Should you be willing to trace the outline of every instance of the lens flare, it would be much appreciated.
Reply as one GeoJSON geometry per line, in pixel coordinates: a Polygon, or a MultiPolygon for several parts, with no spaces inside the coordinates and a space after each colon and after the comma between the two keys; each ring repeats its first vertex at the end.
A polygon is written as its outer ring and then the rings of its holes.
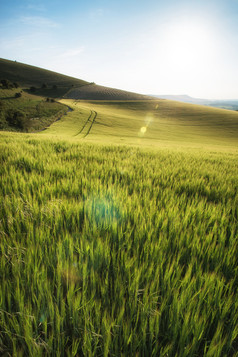
{"type": "Polygon", "coordinates": [[[143,137],[143,136],[147,131],[148,128],[153,120],[153,115],[149,113],[150,114],[147,114],[144,121],[145,123],[145,125],[141,127],[139,133],[139,137],[143,137]]]}
{"type": "Polygon", "coordinates": [[[153,116],[151,114],[147,114],[145,121],[146,125],[147,128],[153,120],[153,116]]]}

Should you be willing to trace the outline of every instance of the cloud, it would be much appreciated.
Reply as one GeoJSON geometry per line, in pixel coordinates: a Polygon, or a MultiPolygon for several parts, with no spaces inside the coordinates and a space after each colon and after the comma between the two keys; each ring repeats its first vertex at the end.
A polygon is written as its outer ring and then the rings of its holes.
{"type": "Polygon", "coordinates": [[[83,51],[84,53],[84,48],[83,46],[79,48],[69,49],[62,53],[60,55],[61,58],[67,58],[74,57],[82,53],[83,51]]]}
{"type": "Polygon", "coordinates": [[[0,38],[0,47],[5,50],[6,49],[14,49],[18,48],[21,49],[32,40],[32,36],[30,35],[26,36],[19,36],[12,38],[3,39],[1,40],[0,38]]]}
{"type": "Polygon", "coordinates": [[[34,26],[39,27],[43,27],[54,28],[59,27],[59,24],[47,18],[38,16],[22,16],[19,21],[26,25],[34,26]]]}
{"type": "Polygon", "coordinates": [[[40,4],[40,3],[38,4],[30,3],[25,7],[29,10],[33,10],[41,12],[45,12],[46,10],[46,6],[45,8],[44,4],[40,4]]]}
{"type": "Polygon", "coordinates": [[[89,15],[89,16],[91,20],[95,20],[102,17],[104,14],[104,10],[102,9],[96,9],[92,11],[91,11],[89,15]]]}

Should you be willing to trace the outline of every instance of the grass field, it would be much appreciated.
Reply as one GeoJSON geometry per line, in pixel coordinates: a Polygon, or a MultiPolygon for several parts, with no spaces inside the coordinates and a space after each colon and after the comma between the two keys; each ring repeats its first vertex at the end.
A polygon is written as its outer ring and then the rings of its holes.
{"type": "Polygon", "coordinates": [[[134,102],[81,101],[61,100],[63,104],[70,106],[73,110],[42,132],[35,134],[0,132],[0,194],[3,200],[0,209],[0,271],[1,275],[0,304],[0,355],[7,356],[97,356],[230,357],[238,356],[238,266],[238,165],[238,113],[229,111],[162,100],[134,102]]]}
{"type": "Polygon", "coordinates": [[[72,107],[73,111],[61,120],[50,127],[44,134],[52,135],[71,140],[80,138],[78,134],[88,119],[92,111],[98,113],[87,138],[92,142],[117,143],[137,145],[142,147],[146,146],[152,148],[166,145],[206,147],[218,146],[218,150],[225,146],[237,148],[238,138],[238,112],[176,102],[164,100],[146,101],[85,101],[61,100],[62,103],[72,107]]]}
{"type": "Polygon", "coordinates": [[[86,141],[74,142],[50,139],[43,135],[1,133],[1,181],[0,188],[2,197],[0,229],[1,239],[1,283],[0,338],[1,354],[8,356],[82,356],[237,356],[238,314],[237,286],[238,282],[237,257],[238,209],[237,152],[227,150],[219,152],[165,148],[157,148],[156,153],[133,146],[110,146],[91,144],[86,141]]]}

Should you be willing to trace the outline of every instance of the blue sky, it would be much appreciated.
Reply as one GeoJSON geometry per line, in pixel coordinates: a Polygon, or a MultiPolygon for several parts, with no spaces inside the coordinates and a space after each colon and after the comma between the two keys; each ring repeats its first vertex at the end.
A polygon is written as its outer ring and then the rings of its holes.
{"type": "Polygon", "coordinates": [[[238,98],[238,0],[134,0],[57,1],[53,0],[0,0],[0,57],[19,61],[70,75],[100,84],[147,94],[186,94],[196,97],[216,99],[238,98]]]}

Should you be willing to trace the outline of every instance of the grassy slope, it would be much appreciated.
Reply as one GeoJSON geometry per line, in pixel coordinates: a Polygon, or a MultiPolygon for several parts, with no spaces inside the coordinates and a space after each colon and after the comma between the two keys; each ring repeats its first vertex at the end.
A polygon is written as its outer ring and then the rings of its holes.
{"type": "MultiPolygon", "coordinates": [[[[68,89],[72,87],[72,85],[77,86],[81,86],[89,83],[82,80],[67,76],[54,72],[44,69],[33,66],[4,59],[0,59],[0,79],[7,79],[13,82],[17,82],[23,87],[27,87],[32,86],[41,87],[43,83],[45,83],[50,86],[56,85],[63,88],[68,89]]],[[[64,93],[67,91],[65,89],[64,93]]]]}
{"type": "Polygon", "coordinates": [[[120,90],[113,88],[98,85],[94,84],[90,84],[79,88],[74,88],[69,91],[64,97],[64,98],[69,99],[74,99],[79,100],[77,99],[90,100],[124,100],[122,101],[131,100],[142,100],[155,99],[152,97],[146,96],[144,95],[126,91],[120,90]]]}
{"type": "Polygon", "coordinates": [[[25,115],[25,127],[20,130],[26,131],[32,131],[39,130],[43,129],[51,124],[67,112],[68,108],[60,103],[56,102],[46,102],[45,98],[38,96],[29,94],[21,90],[21,88],[13,89],[8,89],[8,90],[0,88],[0,121],[1,129],[8,130],[19,130],[17,127],[9,126],[7,121],[5,119],[9,110],[14,111],[19,111],[25,115]],[[15,98],[15,94],[21,92],[22,96],[19,98],[15,98]]]}
{"type": "Polygon", "coordinates": [[[131,102],[80,101],[64,100],[62,102],[71,106],[74,111],[50,127],[44,134],[55,135],[67,137],[71,139],[81,139],[83,135],[78,135],[88,118],[91,111],[96,111],[97,115],[87,139],[107,143],[114,143],[137,144],[150,146],[163,145],[167,142],[172,143],[194,145],[205,145],[232,146],[236,147],[238,142],[238,113],[231,111],[202,106],[164,100],[151,101],[131,102]],[[146,133],[141,132],[141,128],[146,128],[146,133]]]}
{"type": "Polygon", "coordinates": [[[3,59],[0,59],[0,79],[7,79],[13,82],[18,82],[23,87],[27,87],[34,86],[38,88],[37,93],[39,95],[54,97],[60,97],[65,96],[69,98],[77,99],[81,98],[86,99],[101,99],[140,100],[147,97],[140,94],[120,90],[97,85],[78,79],[40,68],[16,62],[3,59]],[[43,83],[47,84],[48,88],[44,89],[40,89],[43,83]],[[57,90],[52,90],[52,85],[57,85],[57,90]]]}

